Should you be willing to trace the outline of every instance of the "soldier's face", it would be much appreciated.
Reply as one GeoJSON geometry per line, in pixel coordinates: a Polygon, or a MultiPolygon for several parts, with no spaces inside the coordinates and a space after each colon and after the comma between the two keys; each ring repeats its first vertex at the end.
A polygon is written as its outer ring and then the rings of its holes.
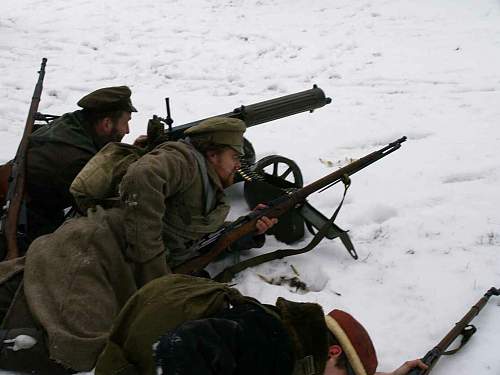
{"type": "Polygon", "coordinates": [[[129,112],[123,112],[121,117],[116,121],[113,124],[111,129],[110,136],[115,142],[120,142],[123,138],[125,135],[129,133],[129,122],[131,118],[131,113],[129,112]]]}
{"type": "Polygon", "coordinates": [[[241,166],[239,153],[233,149],[228,147],[222,151],[216,153],[214,152],[209,152],[207,155],[207,160],[211,163],[220,179],[223,187],[226,188],[234,183],[234,179],[235,173],[241,166]]]}

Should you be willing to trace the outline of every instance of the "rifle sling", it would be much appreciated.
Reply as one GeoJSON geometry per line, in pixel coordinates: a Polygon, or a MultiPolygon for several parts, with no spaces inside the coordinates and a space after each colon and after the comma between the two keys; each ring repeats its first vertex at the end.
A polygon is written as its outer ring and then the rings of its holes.
{"type": "Polygon", "coordinates": [[[282,249],[256,256],[228,267],[214,277],[213,279],[219,282],[230,282],[236,274],[250,267],[254,267],[263,263],[277,259],[282,259],[286,257],[306,253],[314,249],[326,235],[331,225],[335,220],[343,204],[347,191],[350,186],[351,182],[348,176],[346,174],[342,179],[344,186],[344,191],[342,199],[332,216],[321,228],[314,236],[310,242],[305,247],[298,249],[282,249]]]}

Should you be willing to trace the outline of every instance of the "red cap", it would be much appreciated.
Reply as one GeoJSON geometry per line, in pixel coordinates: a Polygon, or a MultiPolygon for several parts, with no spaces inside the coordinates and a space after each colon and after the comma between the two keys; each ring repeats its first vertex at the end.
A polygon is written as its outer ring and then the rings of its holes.
{"type": "Polygon", "coordinates": [[[329,329],[339,342],[346,355],[348,360],[356,375],[374,375],[378,364],[376,353],[370,337],[364,327],[355,319],[349,314],[341,310],[334,309],[325,317],[326,323],[329,329]]]}

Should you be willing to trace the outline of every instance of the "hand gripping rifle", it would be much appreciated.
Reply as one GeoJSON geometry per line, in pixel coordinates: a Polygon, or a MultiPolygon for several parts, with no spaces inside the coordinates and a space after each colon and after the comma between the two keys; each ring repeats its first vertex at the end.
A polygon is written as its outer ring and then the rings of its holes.
{"type": "Polygon", "coordinates": [[[11,171],[9,179],[9,187],[7,193],[0,224],[0,234],[4,234],[7,246],[6,260],[15,258],[19,256],[19,251],[17,242],[18,236],[18,229],[25,231],[26,227],[25,223],[20,223],[25,220],[25,215],[21,214],[24,198],[26,174],[26,154],[29,141],[28,137],[32,133],[35,120],[35,116],[40,101],[43,88],[43,81],[45,74],[45,67],[47,59],[43,57],[38,79],[34,91],[22,138],[19,145],[14,159],[11,165],[11,171]]]}
{"type": "Polygon", "coordinates": [[[426,370],[415,368],[410,371],[407,375],[427,375],[432,369],[442,355],[450,355],[454,354],[463,347],[477,330],[475,326],[469,324],[474,317],[477,316],[482,309],[486,304],[491,296],[500,296],[500,289],[492,287],[485,294],[469,311],[441,341],[422,358],[422,361],[429,366],[426,370]],[[461,342],[458,348],[449,351],[445,351],[459,336],[463,336],[461,342]]]}
{"type": "Polygon", "coordinates": [[[195,257],[173,268],[173,273],[193,274],[201,270],[217,257],[234,242],[240,238],[255,231],[255,227],[257,220],[264,216],[271,218],[276,218],[284,214],[289,210],[301,204],[312,193],[329,188],[339,182],[348,179],[348,177],[400,148],[402,142],[406,141],[406,137],[402,137],[381,149],[371,153],[304,187],[282,196],[266,204],[266,208],[253,211],[246,215],[241,217],[229,225],[203,239],[195,245],[201,255],[195,257]]]}

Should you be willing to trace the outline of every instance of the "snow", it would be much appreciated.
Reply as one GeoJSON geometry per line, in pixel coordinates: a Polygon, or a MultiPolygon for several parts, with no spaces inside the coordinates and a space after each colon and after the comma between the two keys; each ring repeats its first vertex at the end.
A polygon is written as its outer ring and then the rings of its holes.
{"type": "MultiPolygon", "coordinates": [[[[435,345],[491,286],[500,287],[500,231],[499,194],[500,165],[498,120],[500,116],[500,3],[496,0],[387,1],[254,0],[117,1],[2,0],[0,18],[0,162],[12,158],[21,137],[41,58],[49,58],[40,109],[44,113],[59,114],[76,109],[76,100],[98,87],[127,84],[133,89],[133,102],[140,112],[134,114],[129,142],[145,132],[147,121],[153,114],[165,116],[164,97],[171,97],[172,114],[177,125],[225,112],[244,104],[249,104],[308,89],[317,83],[334,102],[310,114],[300,114],[247,130],[259,158],[277,153],[297,161],[308,184],[350,159],[361,157],[406,134],[408,138],[401,149],[352,177],[352,185],[336,223],[349,231],[360,258],[355,262],[338,240],[324,241],[312,252],[245,271],[234,280],[241,291],[270,304],[280,295],[291,300],[317,302],[327,311],[336,307],[350,312],[368,328],[379,354],[379,370],[389,371],[408,359],[419,357],[435,345]],[[284,285],[269,285],[261,278],[295,277],[291,264],[311,290],[304,294],[284,285]]],[[[500,298],[493,297],[474,322],[479,332],[459,354],[440,360],[433,374],[499,374],[500,298]]],[[[342,185],[311,197],[310,202],[329,217],[342,197],[342,185]]],[[[231,187],[232,218],[248,210],[241,196],[242,186],[231,187]]],[[[288,247],[269,237],[264,251],[288,247]]]]}

